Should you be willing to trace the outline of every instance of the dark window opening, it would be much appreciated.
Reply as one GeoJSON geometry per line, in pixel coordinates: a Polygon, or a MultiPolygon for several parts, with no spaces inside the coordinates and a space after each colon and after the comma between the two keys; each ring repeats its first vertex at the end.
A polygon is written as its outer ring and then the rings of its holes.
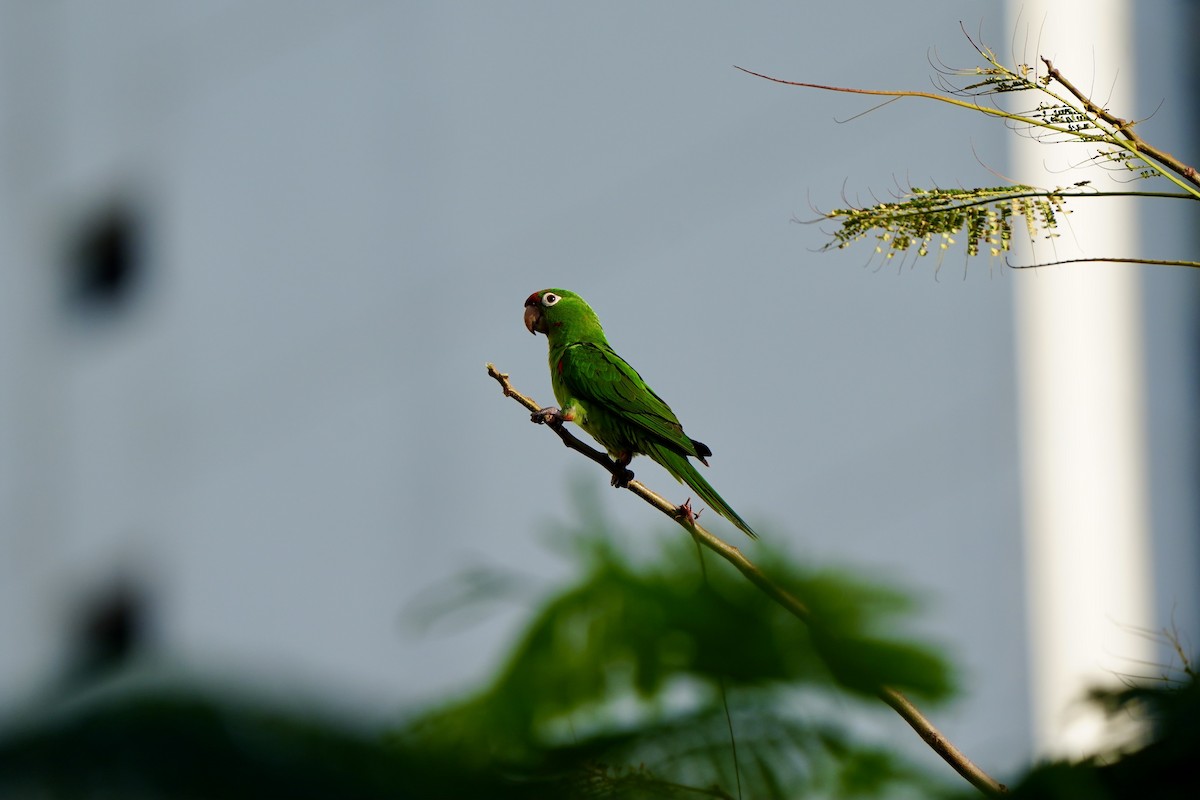
{"type": "Polygon", "coordinates": [[[110,675],[147,654],[152,647],[155,630],[153,597],[146,585],[127,576],[119,575],[79,593],[74,600],[72,612],[68,619],[67,650],[60,681],[64,689],[79,688],[110,675]]]}
{"type": "Polygon", "coordinates": [[[137,216],[127,207],[115,206],[107,208],[83,224],[70,249],[67,280],[67,300],[71,306],[90,315],[115,313],[129,303],[142,278],[141,233],[137,216]]]}

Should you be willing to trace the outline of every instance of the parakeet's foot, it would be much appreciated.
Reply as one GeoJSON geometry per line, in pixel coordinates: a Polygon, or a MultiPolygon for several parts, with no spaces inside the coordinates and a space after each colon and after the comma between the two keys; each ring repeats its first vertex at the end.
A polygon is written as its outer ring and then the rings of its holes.
{"type": "Polygon", "coordinates": [[[550,406],[539,409],[531,414],[531,421],[537,424],[545,424],[555,429],[561,428],[564,422],[570,422],[575,420],[575,411],[571,409],[565,412],[554,406],[550,406]]]}
{"type": "Polygon", "coordinates": [[[635,475],[633,471],[623,467],[618,464],[617,468],[614,472],[610,482],[613,487],[618,488],[627,488],[630,482],[634,479],[635,475]]]}
{"type": "Polygon", "coordinates": [[[632,453],[623,453],[614,460],[615,469],[612,472],[611,485],[616,488],[626,488],[633,479],[635,474],[627,468],[633,457],[632,453]]]}
{"type": "Polygon", "coordinates": [[[539,409],[531,414],[531,421],[537,424],[546,424],[553,428],[561,427],[565,418],[559,408],[552,406],[539,409]]]}

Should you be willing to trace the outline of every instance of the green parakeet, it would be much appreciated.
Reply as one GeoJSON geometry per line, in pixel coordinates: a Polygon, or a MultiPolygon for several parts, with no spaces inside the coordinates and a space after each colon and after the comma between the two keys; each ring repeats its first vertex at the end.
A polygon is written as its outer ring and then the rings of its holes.
{"type": "Polygon", "coordinates": [[[626,469],[634,455],[645,454],[665,468],[673,477],[691,487],[706,504],[753,538],[758,538],[752,529],[720,496],[687,458],[691,457],[706,465],[712,452],[706,445],[687,436],[673,411],[609,345],[597,315],[581,297],[563,289],[548,289],[531,294],[525,303],[524,322],[530,332],[547,335],[553,392],[561,408],[546,408],[536,413],[547,421],[560,419],[575,422],[602,445],[623,472],[623,478],[614,477],[614,485],[626,485],[633,475],[626,469]]]}

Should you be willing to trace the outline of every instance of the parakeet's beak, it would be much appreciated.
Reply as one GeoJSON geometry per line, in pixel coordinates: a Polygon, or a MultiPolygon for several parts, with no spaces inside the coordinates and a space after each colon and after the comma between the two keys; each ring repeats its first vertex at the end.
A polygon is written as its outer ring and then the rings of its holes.
{"type": "Polygon", "coordinates": [[[524,320],[525,325],[531,334],[536,335],[537,332],[546,333],[546,327],[540,303],[534,296],[529,298],[525,303],[524,320]]]}

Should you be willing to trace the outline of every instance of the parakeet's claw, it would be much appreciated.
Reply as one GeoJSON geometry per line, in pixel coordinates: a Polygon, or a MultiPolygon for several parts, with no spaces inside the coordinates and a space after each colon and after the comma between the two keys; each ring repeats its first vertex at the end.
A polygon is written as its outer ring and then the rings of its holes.
{"type": "Polygon", "coordinates": [[[635,477],[634,472],[622,466],[618,462],[617,467],[617,471],[614,471],[610,484],[615,488],[627,488],[629,484],[635,477]]]}
{"type": "Polygon", "coordinates": [[[558,407],[550,406],[539,409],[531,414],[531,421],[536,424],[546,424],[553,428],[561,427],[565,418],[558,407]]]}
{"type": "Polygon", "coordinates": [[[618,455],[614,462],[614,468],[612,471],[611,485],[616,488],[626,488],[633,479],[635,474],[628,467],[632,460],[633,456],[632,452],[626,452],[618,455]]]}

